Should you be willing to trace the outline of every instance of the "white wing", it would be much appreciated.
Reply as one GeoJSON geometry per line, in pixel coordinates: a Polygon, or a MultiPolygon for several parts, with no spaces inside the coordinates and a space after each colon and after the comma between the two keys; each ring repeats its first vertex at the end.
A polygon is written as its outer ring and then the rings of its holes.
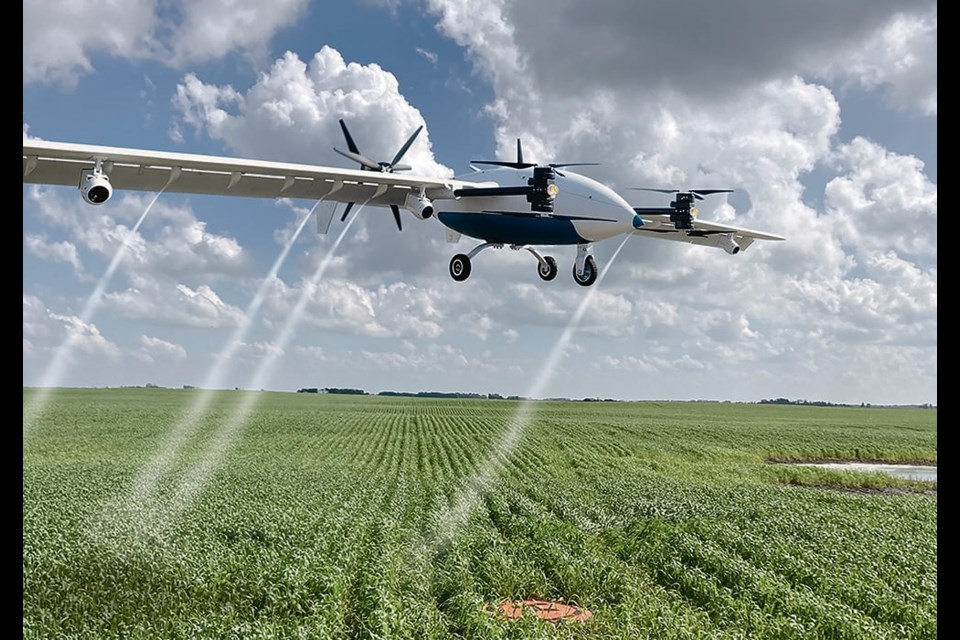
{"type": "Polygon", "coordinates": [[[755,240],[766,240],[781,241],[786,239],[778,235],[711,222],[693,219],[693,230],[677,230],[667,214],[658,214],[640,213],[644,223],[642,227],[636,230],[633,234],[690,243],[699,245],[716,247],[720,246],[723,238],[732,236],[741,249],[745,249],[755,240]]]}
{"type": "Polygon", "coordinates": [[[82,169],[93,169],[96,160],[100,159],[114,189],[220,195],[265,198],[283,197],[363,203],[379,206],[403,205],[407,194],[423,190],[429,199],[453,198],[455,189],[497,186],[494,182],[470,182],[421,176],[243,159],[31,140],[23,142],[23,183],[78,186],[82,169]]]}

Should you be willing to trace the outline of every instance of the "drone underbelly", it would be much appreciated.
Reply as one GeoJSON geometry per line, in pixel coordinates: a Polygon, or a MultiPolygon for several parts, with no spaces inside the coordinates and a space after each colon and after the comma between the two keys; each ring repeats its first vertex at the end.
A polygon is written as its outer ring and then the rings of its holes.
{"type": "Polygon", "coordinates": [[[438,214],[438,218],[445,226],[465,235],[493,243],[515,245],[560,245],[579,244],[588,241],[577,232],[573,220],[554,217],[536,217],[522,214],[498,213],[487,212],[477,213],[443,211],[438,214]]]}

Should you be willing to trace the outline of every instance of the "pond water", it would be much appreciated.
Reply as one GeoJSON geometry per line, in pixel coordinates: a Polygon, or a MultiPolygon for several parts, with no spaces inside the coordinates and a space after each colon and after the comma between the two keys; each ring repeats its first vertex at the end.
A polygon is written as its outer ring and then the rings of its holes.
{"type": "Polygon", "coordinates": [[[830,462],[828,463],[801,463],[801,466],[808,466],[847,471],[878,472],[905,479],[937,482],[937,465],[908,465],[850,462],[830,462]]]}

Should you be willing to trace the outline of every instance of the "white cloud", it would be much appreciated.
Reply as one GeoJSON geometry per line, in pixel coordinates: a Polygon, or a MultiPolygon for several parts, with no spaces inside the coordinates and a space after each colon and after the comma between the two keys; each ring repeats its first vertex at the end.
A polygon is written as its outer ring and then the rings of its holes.
{"type": "Polygon", "coordinates": [[[34,295],[23,294],[23,332],[25,343],[29,342],[31,349],[38,338],[44,337],[47,333],[45,322],[50,315],[41,299],[34,295]]]}
{"type": "Polygon", "coordinates": [[[459,326],[463,328],[468,332],[483,340],[487,339],[494,324],[489,315],[475,311],[465,314],[459,318],[459,326]]]}
{"type": "MultiPolygon", "coordinates": [[[[338,120],[343,117],[362,153],[376,160],[390,160],[415,129],[425,124],[421,115],[400,93],[396,77],[376,64],[347,63],[338,51],[326,45],[305,63],[295,53],[289,52],[275,62],[268,72],[260,74],[256,84],[242,94],[229,86],[220,87],[205,84],[196,75],[188,74],[179,85],[174,101],[185,122],[219,140],[241,155],[317,164],[344,164],[344,159],[333,152],[332,146],[344,147],[338,120]]],[[[423,131],[402,160],[414,167],[416,173],[451,177],[452,172],[433,160],[428,133],[423,131]]]]}
{"type": "Polygon", "coordinates": [[[893,106],[931,116],[937,116],[937,10],[934,4],[929,12],[915,14],[911,13],[898,14],[856,50],[842,59],[842,63],[835,61],[828,65],[825,74],[854,82],[868,89],[879,88],[885,90],[887,98],[893,106]]]}
{"type": "Polygon", "coordinates": [[[102,355],[113,358],[120,357],[121,351],[117,345],[105,338],[94,324],[84,322],[76,316],[50,313],[49,317],[53,320],[61,322],[66,331],[68,340],[74,350],[90,355],[102,355]]]}
{"type": "Polygon", "coordinates": [[[302,356],[313,362],[318,361],[324,361],[327,355],[324,349],[318,346],[312,345],[307,346],[299,345],[294,347],[294,352],[298,355],[302,356]]]}
{"type": "MultiPolygon", "coordinates": [[[[628,242],[585,315],[577,343],[598,370],[629,371],[636,375],[557,376],[557,384],[620,386],[616,395],[694,393],[702,386],[739,399],[785,394],[846,401],[845,390],[867,390],[872,398],[916,396],[936,386],[936,188],[917,159],[861,138],[838,143],[842,114],[833,90],[842,84],[883,91],[893,105],[936,115],[936,10],[934,2],[770,3],[757,7],[705,7],[689,22],[681,5],[593,5],[561,0],[546,13],[530,3],[428,0],[440,32],[460,43],[495,97],[486,106],[501,157],[513,158],[518,135],[529,160],[603,162],[582,171],[616,187],[730,187],[738,192],[701,202],[702,217],[786,235],[785,243],[756,243],[741,255],[636,237],[628,242]],[[674,47],[680,28],[689,28],[687,46],[674,47]],[[812,178],[827,185],[822,193],[807,193],[812,178]]],[[[296,347],[294,361],[343,364],[344,371],[384,372],[385,389],[401,370],[422,373],[404,380],[404,388],[437,388],[436,380],[469,389],[477,379],[523,385],[546,343],[563,327],[585,293],[568,276],[574,250],[554,248],[564,277],[542,284],[526,252],[486,252],[467,283],[450,283],[443,267],[456,248],[444,244],[441,224],[404,217],[405,233],[398,234],[387,209],[365,208],[332,262],[325,281],[311,289],[302,340],[323,340],[323,329],[361,337],[348,353],[329,345],[296,347]]],[[[405,98],[389,66],[349,62],[326,46],[308,60],[287,52],[250,85],[231,87],[207,70],[182,77],[174,104],[182,119],[172,126],[179,135],[206,134],[240,155],[351,167],[330,148],[344,145],[336,119],[344,116],[363,152],[387,160],[424,119],[405,98]]],[[[229,326],[240,318],[217,274],[245,275],[247,252],[237,239],[211,232],[186,206],[164,206],[164,196],[133,243],[122,271],[131,281],[108,302],[114,315],[197,326],[229,326]]],[[[69,261],[70,244],[89,269],[116,249],[145,205],[142,197],[79,211],[77,202],[41,202],[30,198],[47,229],[25,236],[25,249],[69,261]]],[[[327,256],[339,219],[330,237],[305,239],[291,257],[298,274],[273,286],[263,317],[269,329],[283,324],[304,284],[301,278],[327,256]]],[[[178,62],[231,46],[254,55],[268,36],[234,30],[236,37],[184,43],[178,62]]],[[[425,130],[408,157],[421,173],[451,175],[434,159],[425,130]]],[[[24,350],[43,349],[43,327],[26,320],[36,310],[25,294],[24,350]]],[[[203,4],[177,28],[205,30],[201,16],[216,4],[203,4]]],[[[280,29],[298,3],[286,3],[264,34],[280,29]]],[[[623,190],[636,205],[665,204],[666,199],[623,190]]],[[[602,267],[614,249],[609,241],[594,247],[602,267]]],[[[287,216],[273,238],[285,243],[293,229],[287,216]]]]}
{"type": "Polygon", "coordinates": [[[195,62],[220,59],[232,52],[240,52],[250,56],[262,56],[272,38],[278,31],[295,23],[305,10],[307,0],[279,0],[268,5],[252,0],[175,0],[171,3],[152,0],[103,0],[95,5],[65,0],[32,0],[23,4],[23,79],[25,83],[53,83],[73,87],[83,75],[94,71],[94,58],[103,55],[130,60],[151,59],[176,67],[195,62]]]}
{"type": "Polygon", "coordinates": [[[552,1],[549,12],[532,3],[497,0],[429,0],[428,7],[439,16],[438,30],[468,49],[478,70],[493,81],[499,98],[509,101],[521,98],[523,81],[532,93],[547,95],[567,94],[571,85],[601,101],[608,92],[628,93],[642,99],[643,94],[673,92],[694,98],[713,100],[777,78],[821,69],[827,63],[847,59],[889,25],[935,12],[935,3],[903,0],[856,0],[842,3],[820,0],[805,3],[779,2],[739,5],[700,3],[694,8],[684,4],[603,2],[598,5],[571,0],[552,1]],[[562,83],[557,81],[557,69],[563,69],[562,83]]]}
{"type": "Polygon", "coordinates": [[[935,260],[937,247],[937,186],[931,182],[923,172],[923,163],[914,157],[895,154],[868,140],[858,137],[848,144],[840,145],[832,156],[833,164],[844,173],[832,179],[825,188],[825,202],[830,221],[835,223],[845,242],[856,247],[861,251],[878,251],[889,247],[903,253],[935,260]]]}
{"type": "Polygon", "coordinates": [[[364,350],[360,352],[364,359],[376,368],[381,369],[390,369],[408,372],[419,371],[427,371],[448,372],[466,368],[472,364],[469,358],[458,349],[448,344],[436,344],[430,343],[414,347],[408,343],[402,351],[372,351],[364,350]]]}
{"type": "Polygon", "coordinates": [[[30,186],[25,206],[34,207],[40,219],[51,227],[67,231],[72,243],[109,261],[127,240],[127,249],[121,267],[145,277],[149,275],[172,277],[198,277],[215,274],[244,274],[249,268],[247,257],[236,239],[208,231],[206,222],[198,220],[189,208],[164,201],[162,197],[156,203],[136,236],[130,236],[134,222],[140,217],[152,195],[124,193],[94,211],[72,192],[68,197],[63,189],[30,186]]]}
{"type": "Polygon", "coordinates": [[[168,45],[173,54],[168,63],[178,67],[190,62],[219,59],[231,51],[239,50],[251,55],[261,55],[266,52],[266,46],[276,32],[295,23],[306,10],[307,0],[275,0],[266,5],[258,0],[194,0],[182,3],[181,20],[172,34],[168,45]]]}
{"type": "Polygon", "coordinates": [[[70,86],[76,83],[79,77],[93,70],[92,56],[102,54],[133,59],[151,56],[156,50],[155,31],[159,24],[157,12],[158,6],[155,0],[105,0],[95,4],[57,0],[30,0],[23,3],[23,82],[55,83],[70,86]]]}
{"type": "Polygon", "coordinates": [[[420,47],[415,48],[416,53],[420,55],[430,62],[432,65],[436,66],[440,57],[434,52],[424,49],[420,47]]]}
{"type": "Polygon", "coordinates": [[[158,360],[184,360],[187,355],[185,348],[181,345],[158,338],[141,334],[140,339],[140,353],[150,362],[158,360]]]}
{"type": "Polygon", "coordinates": [[[43,139],[30,135],[28,132],[29,128],[28,124],[24,122],[22,126],[23,126],[23,141],[25,142],[30,141],[41,140],[43,139]]]}
{"type": "MultiPolygon", "coordinates": [[[[525,156],[538,161],[602,161],[604,165],[583,171],[615,187],[728,187],[742,194],[739,199],[714,196],[701,203],[701,217],[786,235],[786,243],[757,243],[737,258],[704,248],[644,239],[630,240],[604,284],[585,321],[608,336],[636,336],[640,343],[624,342],[604,366],[651,373],[675,370],[733,390],[736,380],[724,367],[733,365],[773,384],[792,362],[795,388],[832,389],[802,382],[798,377],[842,366],[834,355],[858,345],[886,345],[898,359],[905,349],[930,348],[936,337],[936,190],[916,158],[892,153],[862,138],[837,146],[841,107],[829,88],[812,82],[835,60],[853,61],[848,73],[866,86],[890,83],[891,96],[905,96],[910,74],[895,60],[903,52],[921,90],[918,103],[930,104],[930,69],[935,70],[935,5],[888,2],[821,3],[816,7],[773,2],[758,8],[702,7],[702,29],[688,23],[680,6],[612,5],[602,10],[575,1],[554,3],[546,14],[528,3],[431,1],[428,6],[439,17],[438,30],[465,47],[478,73],[491,83],[496,96],[486,110],[495,121],[499,156],[513,158],[517,136],[523,137],[525,156]],[[837,171],[824,192],[825,211],[806,203],[804,179],[816,169],[837,171]],[[693,30],[688,55],[663,41],[677,36],[663,25],[688,24],[693,30]],[[568,46],[573,27],[578,46],[568,46]]],[[[571,311],[563,289],[517,283],[489,293],[507,304],[478,306],[495,322],[515,327],[525,323],[564,324],[571,311]]],[[[871,379],[880,363],[851,357],[848,374],[871,379]]],[[[627,198],[640,206],[664,205],[666,200],[633,192],[627,198]]],[[[886,379],[873,392],[901,395],[903,384],[886,379]]],[[[915,390],[935,382],[935,377],[907,383],[915,390]]]]}
{"type": "Polygon", "coordinates": [[[208,285],[199,285],[195,289],[183,284],[176,284],[143,278],[132,277],[133,286],[123,290],[104,294],[103,301],[105,308],[116,315],[127,319],[183,326],[207,328],[221,328],[237,326],[242,320],[244,312],[237,307],[227,303],[208,285]]]}
{"type": "Polygon", "coordinates": [[[236,353],[239,359],[255,363],[260,363],[266,358],[275,359],[283,356],[285,352],[282,348],[270,342],[259,341],[257,342],[245,342],[241,343],[236,353]]]}
{"type": "MultiPolygon", "coordinates": [[[[353,282],[337,279],[327,279],[317,284],[310,292],[303,320],[307,324],[372,337],[402,337],[435,338],[444,332],[444,315],[441,309],[439,291],[426,289],[403,283],[377,286],[369,289],[353,282]]],[[[294,288],[279,281],[272,291],[267,306],[268,322],[278,325],[285,320],[295,304],[304,282],[294,288]]]]}
{"type": "Polygon", "coordinates": [[[24,238],[24,242],[28,250],[41,259],[70,264],[76,274],[80,274],[84,271],[75,245],[68,241],[54,242],[48,242],[45,235],[27,233],[24,238]]]}

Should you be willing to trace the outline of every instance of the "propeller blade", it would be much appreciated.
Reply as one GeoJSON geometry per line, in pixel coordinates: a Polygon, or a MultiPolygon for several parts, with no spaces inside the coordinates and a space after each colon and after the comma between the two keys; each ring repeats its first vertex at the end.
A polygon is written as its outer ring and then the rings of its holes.
{"type": "Polygon", "coordinates": [[[679,189],[672,189],[650,188],[626,188],[629,190],[645,191],[652,192],[665,193],[670,194],[679,192],[679,189]]]}
{"type": "Polygon", "coordinates": [[[359,153],[351,151],[347,152],[334,148],[334,151],[360,164],[364,168],[377,171],[380,171],[380,165],[359,153]]]}
{"type": "Polygon", "coordinates": [[[734,191],[731,189],[695,189],[690,191],[696,195],[709,195],[717,193],[731,193],[734,191]]]}
{"type": "Polygon", "coordinates": [[[472,160],[471,163],[474,164],[509,167],[519,169],[528,168],[537,166],[536,163],[515,162],[507,161],[480,161],[472,160]]]}
{"type": "Polygon", "coordinates": [[[399,165],[394,165],[390,168],[393,172],[402,171],[407,171],[412,170],[413,166],[406,164],[397,164],[399,165]]]}
{"type": "Polygon", "coordinates": [[[423,128],[421,124],[396,154],[390,164],[394,170],[397,170],[396,165],[408,150],[415,140],[423,128]]]}
{"type": "Polygon", "coordinates": [[[399,206],[397,205],[390,205],[391,209],[399,231],[402,231],[402,225],[399,206]]]}
{"type": "Polygon", "coordinates": [[[343,119],[340,119],[339,122],[348,146],[348,150],[356,154],[360,154],[359,150],[348,130],[343,119]]]}
{"type": "Polygon", "coordinates": [[[342,215],[340,220],[341,222],[345,221],[354,204],[353,202],[349,202],[346,207],[342,215]]]}
{"type": "Polygon", "coordinates": [[[522,152],[521,141],[519,137],[517,140],[517,165],[524,164],[522,152]]]}
{"type": "MultiPolygon", "coordinates": [[[[682,193],[688,193],[693,195],[696,200],[703,200],[705,196],[718,193],[731,193],[734,191],[730,189],[692,189],[682,193]]],[[[672,194],[673,193],[681,193],[682,191],[678,189],[643,188],[628,188],[628,190],[633,190],[653,192],[672,194]]]]}
{"type": "Polygon", "coordinates": [[[599,166],[600,163],[592,162],[578,162],[576,163],[551,163],[547,166],[554,168],[558,168],[576,166],[599,166]]]}

